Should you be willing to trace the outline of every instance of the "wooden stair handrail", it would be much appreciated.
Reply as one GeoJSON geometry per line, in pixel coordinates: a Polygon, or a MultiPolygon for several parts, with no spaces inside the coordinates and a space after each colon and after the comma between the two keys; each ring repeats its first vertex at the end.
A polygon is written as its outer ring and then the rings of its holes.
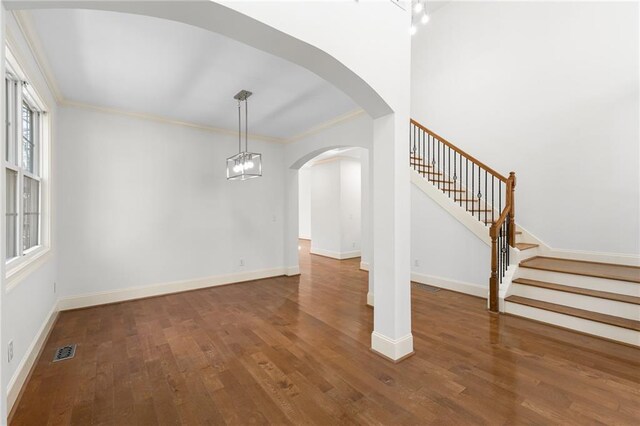
{"type": "Polygon", "coordinates": [[[499,313],[499,288],[510,264],[510,247],[516,247],[515,204],[515,192],[516,178],[514,172],[510,172],[509,177],[506,177],[419,123],[415,119],[410,119],[410,143],[409,150],[410,164],[415,170],[450,197],[462,207],[463,200],[466,208],[473,216],[476,212],[478,220],[486,224],[491,224],[489,231],[491,242],[491,270],[489,300],[489,311],[499,313]],[[498,191],[499,217],[494,221],[494,196],[496,192],[493,180],[498,180],[498,191]],[[505,183],[505,205],[502,209],[502,190],[500,186],[505,183]],[[469,165],[471,165],[471,194],[469,194],[469,165]],[[436,169],[439,173],[436,178],[428,176],[436,169]],[[463,174],[463,159],[466,159],[464,169],[464,189],[462,184],[463,174]],[[473,204],[470,211],[467,203],[477,203],[477,211],[473,204]],[[455,198],[457,193],[465,193],[459,200],[455,198]],[[482,192],[482,176],[484,172],[484,194],[482,192]],[[453,174],[451,174],[451,161],[453,151],[453,174]],[[491,210],[487,207],[490,194],[491,210]],[[480,199],[484,195],[484,210],[480,199]],[[490,185],[487,176],[492,176],[490,185]],[[487,212],[491,212],[491,219],[487,220],[489,216],[487,212]],[[449,150],[446,156],[445,146],[449,150]],[[485,212],[483,221],[481,212],[485,212]]]}
{"type": "Polygon", "coordinates": [[[422,125],[418,122],[413,119],[410,119],[411,124],[412,124],[434,137],[444,144],[457,152],[464,157],[468,158],[470,160],[486,170],[497,178],[507,183],[508,178],[501,174],[496,171],[469,154],[455,146],[444,138],[435,133],[422,125]]]}

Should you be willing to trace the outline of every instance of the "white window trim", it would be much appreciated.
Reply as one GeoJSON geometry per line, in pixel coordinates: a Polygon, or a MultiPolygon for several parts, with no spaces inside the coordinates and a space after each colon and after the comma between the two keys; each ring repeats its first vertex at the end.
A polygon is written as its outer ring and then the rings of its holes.
{"type": "MultiPolygon", "coordinates": [[[[40,244],[22,252],[22,239],[18,240],[19,253],[17,257],[5,261],[5,291],[9,292],[14,288],[25,278],[40,267],[51,256],[51,222],[52,218],[51,209],[50,177],[51,163],[51,124],[47,106],[31,84],[29,79],[11,51],[11,47],[8,44],[5,48],[6,76],[25,84],[22,90],[18,90],[18,99],[14,102],[21,107],[13,120],[21,122],[22,101],[26,102],[31,108],[40,113],[40,119],[37,128],[39,142],[38,163],[40,177],[23,171],[22,175],[34,178],[40,182],[40,215],[39,240],[40,244]],[[21,95],[25,91],[25,96],[21,95]]],[[[6,161],[6,153],[2,152],[2,164],[4,169],[8,168],[18,171],[19,167],[6,161]]],[[[18,194],[22,193],[23,188],[22,177],[20,177],[18,183],[18,194]]],[[[18,126],[14,126],[15,137],[21,140],[22,135],[18,133],[18,126]]],[[[19,214],[18,223],[18,229],[22,231],[22,219],[19,214]]],[[[18,165],[21,160],[21,150],[18,150],[18,165]]],[[[2,226],[6,226],[6,216],[3,215],[3,222],[2,226]]],[[[4,148],[7,143],[3,143],[4,148]]]]}

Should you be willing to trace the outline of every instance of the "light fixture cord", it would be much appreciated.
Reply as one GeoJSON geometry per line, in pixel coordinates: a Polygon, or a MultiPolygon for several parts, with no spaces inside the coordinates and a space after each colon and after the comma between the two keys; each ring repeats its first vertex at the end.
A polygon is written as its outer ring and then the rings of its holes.
{"type": "Polygon", "coordinates": [[[248,151],[248,99],[245,98],[245,149],[247,153],[248,151]]]}
{"type": "Polygon", "coordinates": [[[239,130],[238,134],[239,140],[239,154],[241,151],[241,109],[240,100],[238,100],[238,122],[239,130]]]}

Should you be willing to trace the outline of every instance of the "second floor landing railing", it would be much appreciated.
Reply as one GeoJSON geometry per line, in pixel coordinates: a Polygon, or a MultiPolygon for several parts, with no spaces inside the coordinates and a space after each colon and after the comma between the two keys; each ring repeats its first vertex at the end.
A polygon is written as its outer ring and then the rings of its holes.
{"type": "Polygon", "coordinates": [[[491,240],[491,270],[489,298],[489,309],[493,312],[498,312],[498,290],[509,265],[509,246],[515,247],[515,173],[511,172],[508,177],[504,176],[414,120],[410,121],[410,164],[421,176],[430,182],[462,208],[466,209],[472,216],[488,227],[491,240]]]}

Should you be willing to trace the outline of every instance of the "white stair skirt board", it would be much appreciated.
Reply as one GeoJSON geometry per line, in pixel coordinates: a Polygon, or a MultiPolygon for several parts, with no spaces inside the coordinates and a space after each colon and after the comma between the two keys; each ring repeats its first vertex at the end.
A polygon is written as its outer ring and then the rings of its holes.
{"type": "Polygon", "coordinates": [[[374,305],[374,295],[372,292],[368,292],[367,295],[367,305],[373,307],[374,305]]]}
{"type": "Polygon", "coordinates": [[[372,334],[372,345],[371,349],[376,352],[393,361],[397,361],[413,353],[413,340],[412,333],[398,339],[391,339],[375,331],[372,334]]]}
{"type": "Polygon", "coordinates": [[[289,276],[293,276],[300,275],[300,270],[299,266],[293,266],[291,267],[287,267],[286,270],[285,275],[289,276]]]}
{"type": "Polygon", "coordinates": [[[310,253],[313,254],[331,258],[339,260],[343,260],[347,259],[356,258],[361,256],[360,250],[347,252],[339,252],[333,251],[317,248],[310,248],[310,253]]]}
{"type": "Polygon", "coordinates": [[[608,292],[634,296],[640,296],[640,284],[624,281],[566,273],[542,270],[523,267],[518,267],[518,278],[526,278],[546,282],[594,290],[606,291],[608,292]]]}
{"type": "Polygon", "coordinates": [[[411,182],[418,188],[427,195],[447,212],[472,232],[487,245],[491,245],[491,240],[489,236],[489,228],[485,226],[462,207],[427,180],[420,175],[417,171],[410,167],[411,182]]]}
{"type": "Polygon", "coordinates": [[[568,329],[574,330],[593,335],[637,346],[640,346],[640,332],[624,328],[585,319],[532,307],[519,304],[507,301],[505,305],[506,312],[515,315],[551,324],[568,329]]]}
{"type": "Polygon", "coordinates": [[[418,283],[467,294],[483,298],[487,298],[488,294],[488,285],[489,279],[487,276],[487,282],[485,286],[478,284],[470,283],[453,280],[445,278],[411,272],[411,280],[418,283]]]}
{"type": "Polygon", "coordinates": [[[595,312],[640,321],[640,306],[635,304],[589,296],[549,289],[515,283],[513,283],[513,290],[512,294],[532,299],[595,312]]]}
{"type": "Polygon", "coordinates": [[[58,311],[55,305],[48,315],[40,329],[21,360],[14,374],[9,381],[7,388],[7,412],[10,412],[18,397],[22,388],[27,380],[28,376],[45,344],[49,334],[56,320],[58,311]]]}
{"type": "Polygon", "coordinates": [[[222,275],[208,277],[199,279],[180,281],[122,289],[106,292],[102,292],[63,298],[58,301],[58,309],[62,311],[136,299],[180,292],[237,283],[286,275],[286,267],[279,268],[251,271],[222,275]]]}
{"type": "MultiPolygon", "coordinates": [[[[498,308],[500,312],[504,312],[505,308],[505,298],[512,294],[514,276],[515,276],[518,270],[518,264],[510,264],[507,269],[498,290],[499,304],[498,308]]],[[[488,283],[486,296],[487,300],[487,309],[489,309],[489,294],[488,283]]],[[[512,256],[515,250],[511,247],[511,254],[512,256]]]]}
{"type": "Polygon", "coordinates": [[[360,265],[360,269],[365,271],[369,271],[369,263],[367,262],[363,262],[361,261],[360,265]]]}

